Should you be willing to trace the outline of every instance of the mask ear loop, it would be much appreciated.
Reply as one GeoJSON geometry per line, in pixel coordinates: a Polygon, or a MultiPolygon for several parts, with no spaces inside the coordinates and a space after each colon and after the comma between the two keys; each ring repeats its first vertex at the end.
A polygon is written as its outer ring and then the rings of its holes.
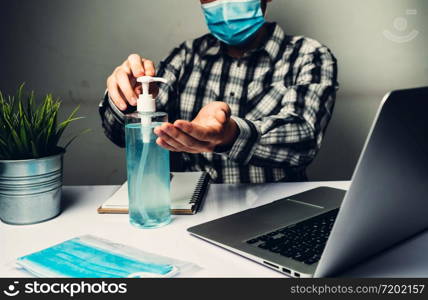
{"type": "Polygon", "coordinates": [[[178,274],[179,271],[177,267],[173,266],[173,268],[168,273],[164,274],[158,274],[147,272],[138,272],[132,273],[126,277],[129,278],[169,278],[174,276],[178,274]]]}

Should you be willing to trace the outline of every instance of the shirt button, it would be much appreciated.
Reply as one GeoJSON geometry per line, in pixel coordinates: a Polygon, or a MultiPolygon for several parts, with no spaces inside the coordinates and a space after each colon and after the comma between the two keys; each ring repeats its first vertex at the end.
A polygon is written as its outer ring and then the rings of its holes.
{"type": "Polygon", "coordinates": [[[234,91],[233,93],[232,91],[230,94],[231,97],[234,97],[235,95],[234,91]]]}

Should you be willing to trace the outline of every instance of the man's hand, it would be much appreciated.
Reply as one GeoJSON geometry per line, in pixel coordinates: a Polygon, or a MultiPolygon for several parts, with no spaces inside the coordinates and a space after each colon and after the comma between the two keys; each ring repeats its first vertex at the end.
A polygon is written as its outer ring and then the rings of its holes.
{"type": "MultiPolygon", "coordinates": [[[[141,84],[137,82],[136,78],[143,76],[155,76],[155,69],[154,64],[152,61],[142,58],[137,54],[132,54],[121,65],[117,67],[107,80],[107,86],[109,97],[120,110],[126,110],[128,105],[136,106],[138,96],[142,91],[141,84]]],[[[155,96],[157,95],[158,91],[156,84],[150,85],[150,92],[155,96]]]]}
{"type": "Polygon", "coordinates": [[[157,140],[157,144],[171,151],[178,152],[198,153],[209,152],[213,152],[215,147],[220,146],[231,146],[239,134],[239,129],[235,121],[230,117],[231,113],[230,108],[225,102],[212,102],[201,109],[196,118],[192,121],[177,120],[174,124],[166,123],[154,129],[159,138],[157,140]]]}

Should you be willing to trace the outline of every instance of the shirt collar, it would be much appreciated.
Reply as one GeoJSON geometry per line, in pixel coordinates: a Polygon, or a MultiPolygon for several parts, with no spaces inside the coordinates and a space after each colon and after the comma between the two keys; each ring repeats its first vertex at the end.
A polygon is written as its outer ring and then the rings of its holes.
{"type": "MultiPolygon", "coordinates": [[[[275,61],[279,53],[280,47],[286,37],[285,33],[279,25],[275,23],[268,23],[269,29],[269,35],[266,41],[263,42],[261,46],[257,48],[250,51],[246,56],[261,51],[266,53],[272,61],[275,61]]],[[[202,56],[214,56],[226,54],[226,45],[213,37],[213,42],[203,51],[202,56]]]]}

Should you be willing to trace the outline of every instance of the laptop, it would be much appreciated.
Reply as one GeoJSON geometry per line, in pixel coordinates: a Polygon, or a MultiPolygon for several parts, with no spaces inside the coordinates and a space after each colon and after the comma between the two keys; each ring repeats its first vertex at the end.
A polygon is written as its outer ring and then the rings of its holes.
{"type": "Polygon", "coordinates": [[[344,271],[363,261],[428,228],[428,87],[395,91],[386,95],[381,104],[354,172],[349,190],[345,191],[327,187],[321,187],[281,199],[268,204],[234,214],[189,228],[188,231],[195,236],[255,261],[291,277],[322,277],[339,276],[344,271]]]}

